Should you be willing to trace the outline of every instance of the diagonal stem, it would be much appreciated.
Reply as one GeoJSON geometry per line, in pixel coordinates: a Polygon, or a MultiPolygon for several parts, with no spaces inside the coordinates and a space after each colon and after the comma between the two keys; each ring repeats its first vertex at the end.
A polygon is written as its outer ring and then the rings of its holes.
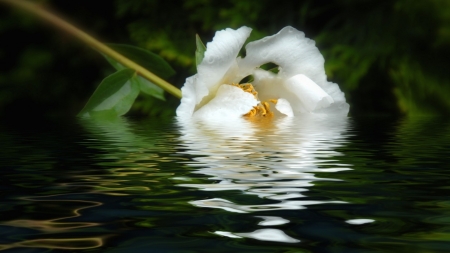
{"type": "Polygon", "coordinates": [[[107,46],[81,30],[45,9],[37,4],[23,0],[0,0],[0,1],[27,11],[45,20],[64,31],[76,37],[93,48],[121,63],[128,68],[135,70],[142,76],[176,97],[180,99],[182,95],[180,89],[167,82],[146,69],[107,46]]]}

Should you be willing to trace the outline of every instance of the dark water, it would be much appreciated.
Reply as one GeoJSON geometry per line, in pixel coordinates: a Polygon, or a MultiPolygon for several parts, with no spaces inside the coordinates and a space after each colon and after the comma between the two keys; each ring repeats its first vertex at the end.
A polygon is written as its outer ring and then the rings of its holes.
{"type": "Polygon", "coordinates": [[[411,119],[365,118],[355,119],[297,118],[291,121],[261,122],[227,122],[216,124],[157,122],[127,119],[110,122],[81,120],[73,123],[55,124],[32,122],[20,125],[11,123],[0,126],[0,195],[0,249],[9,252],[288,252],[450,252],[450,120],[437,118],[411,119]]]}

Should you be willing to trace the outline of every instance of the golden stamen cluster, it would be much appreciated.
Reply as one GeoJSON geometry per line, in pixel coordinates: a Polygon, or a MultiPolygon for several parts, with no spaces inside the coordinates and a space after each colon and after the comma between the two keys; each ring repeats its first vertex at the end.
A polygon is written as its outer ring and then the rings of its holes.
{"type": "Polygon", "coordinates": [[[256,106],[255,106],[246,114],[243,116],[250,117],[259,116],[266,117],[270,117],[274,115],[273,111],[271,111],[269,102],[270,102],[276,105],[277,101],[276,99],[270,99],[268,100],[260,103],[256,106]]]}
{"type": "MultiPolygon", "coordinates": [[[[260,116],[265,117],[269,116],[270,117],[274,115],[274,113],[270,110],[270,106],[269,102],[275,104],[277,103],[277,99],[269,99],[269,100],[261,102],[247,113],[243,116],[249,117],[260,116]]],[[[256,91],[251,83],[247,83],[239,84],[233,83],[232,86],[235,86],[240,88],[244,91],[253,94],[257,100],[258,91],[256,91]]]]}
{"type": "Polygon", "coordinates": [[[240,88],[244,91],[252,94],[256,97],[257,97],[258,92],[256,91],[251,83],[247,83],[239,84],[233,83],[232,86],[235,86],[240,88]]]}

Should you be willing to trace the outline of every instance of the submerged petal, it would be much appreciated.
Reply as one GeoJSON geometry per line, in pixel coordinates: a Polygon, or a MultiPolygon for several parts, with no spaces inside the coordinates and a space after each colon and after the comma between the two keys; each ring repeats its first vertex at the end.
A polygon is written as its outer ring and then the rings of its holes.
{"type": "Polygon", "coordinates": [[[225,84],[220,86],[215,97],[211,101],[202,107],[193,114],[196,119],[215,120],[226,120],[232,118],[238,118],[250,111],[258,102],[254,96],[250,93],[246,92],[239,88],[235,86],[225,84]]]}

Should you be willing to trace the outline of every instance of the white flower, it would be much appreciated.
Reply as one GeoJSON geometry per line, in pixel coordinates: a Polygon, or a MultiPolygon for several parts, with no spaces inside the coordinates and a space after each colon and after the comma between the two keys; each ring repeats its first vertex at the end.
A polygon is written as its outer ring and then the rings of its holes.
{"type": "Polygon", "coordinates": [[[181,104],[177,109],[177,116],[182,119],[197,118],[208,120],[213,119],[226,119],[242,117],[269,116],[292,116],[307,113],[330,113],[347,115],[349,108],[344,96],[336,83],[327,82],[324,66],[324,59],[315,45],[315,42],[305,37],[303,33],[291,27],[285,27],[278,33],[250,43],[246,47],[246,58],[237,57],[240,50],[252,30],[247,27],[242,27],[236,30],[227,29],[216,32],[214,39],[207,46],[203,61],[197,67],[199,73],[186,79],[182,92],[181,104]],[[279,66],[279,70],[277,74],[258,68],[265,63],[273,63],[279,66]],[[253,76],[254,80],[246,84],[240,84],[241,80],[249,75],[253,76]]]}

